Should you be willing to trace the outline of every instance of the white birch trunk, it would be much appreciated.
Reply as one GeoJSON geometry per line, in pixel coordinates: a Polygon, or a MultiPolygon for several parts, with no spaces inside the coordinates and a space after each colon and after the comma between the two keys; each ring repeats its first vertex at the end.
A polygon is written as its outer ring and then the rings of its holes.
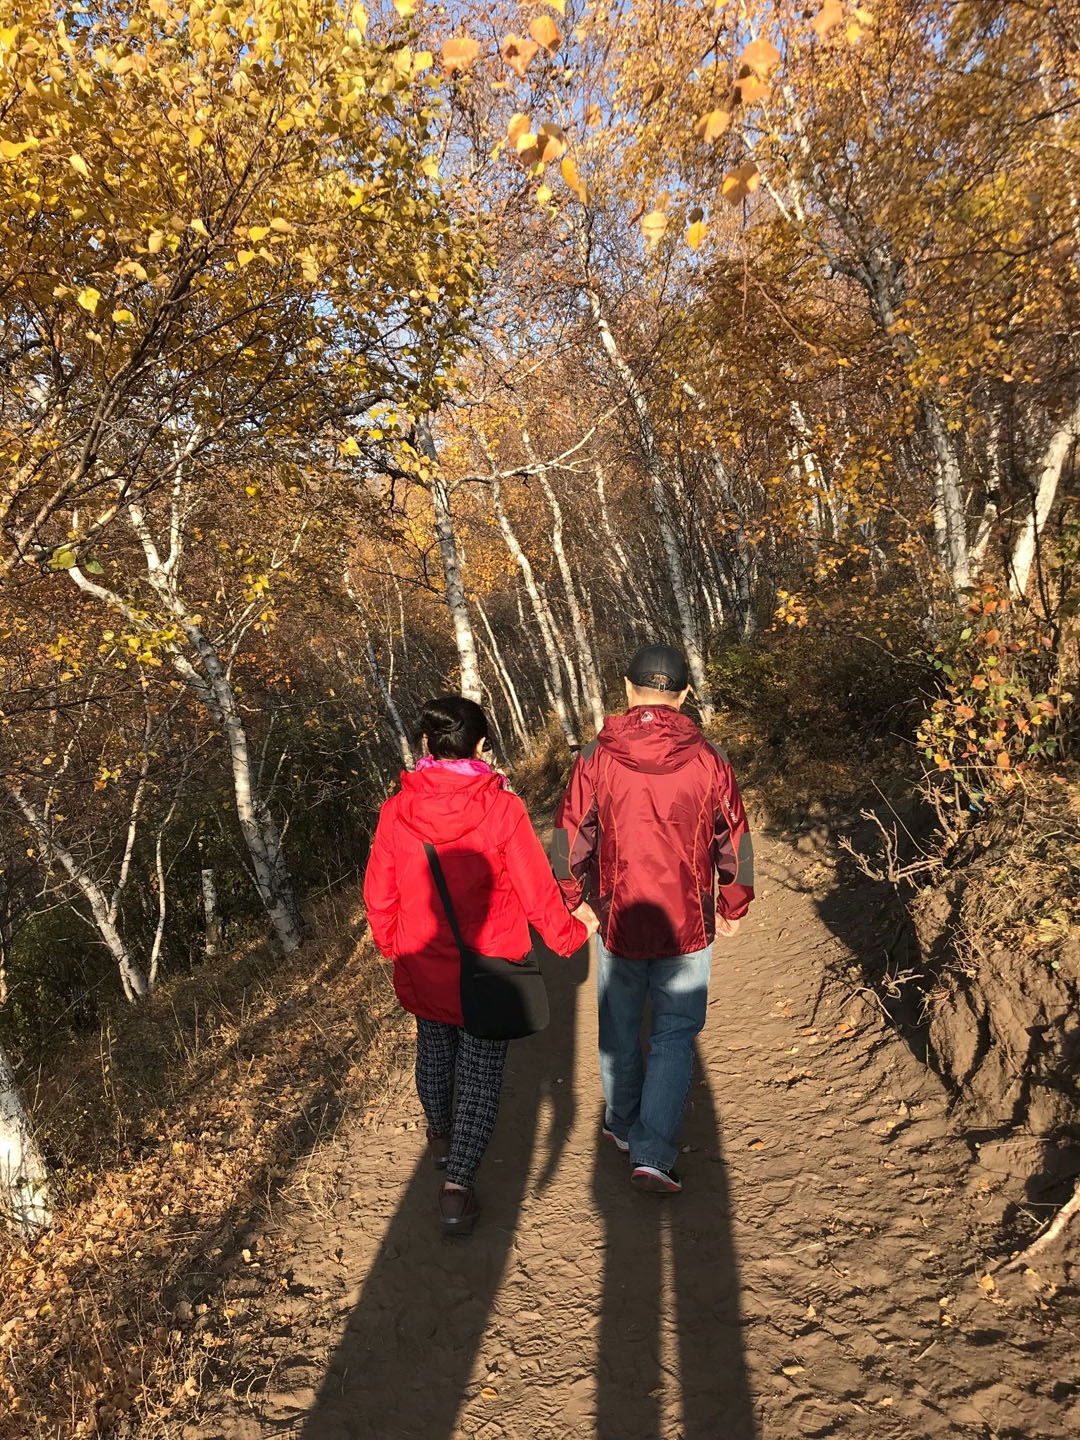
{"type": "Polygon", "coordinates": [[[45,852],[64,869],[87,903],[100,937],[117,963],[126,997],[131,1001],[143,998],[150,992],[149,980],[139,964],[132,957],[116,923],[114,910],[101,887],[51,831],[44,817],[20,791],[11,786],[6,786],[7,791],[45,852]]]}
{"type": "Polygon", "coordinates": [[[487,634],[492,662],[498,676],[511,716],[515,731],[525,754],[531,755],[533,751],[532,739],[528,732],[524,714],[517,691],[483,604],[477,599],[476,606],[487,634]]]}
{"type": "MultiPolygon", "coordinates": [[[[430,484],[435,528],[443,568],[446,599],[451,618],[459,660],[462,696],[479,704],[482,699],[482,687],[475,638],[465,593],[460,556],[454,531],[448,493],[443,477],[437,471],[430,484]]],[[[434,467],[438,467],[438,457],[428,423],[423,421],[417,424],[417,434],[422,448],[434,467]]]]}
{"type": "Polygon", "coordinates": [[[217,893],[214,870],[210,867],[203,867],[201,871],[201,889],[204,918],[204,950],[207,957],[212,958],[218,955],[221,943],[221,922],[218,908],[217,893]]]}
{"type": "Polygon", "coordinates": [[[593,284],[587,281],[585,288],[590,307],[605,353],[631,404],[638,423],[653,507],[657,519],[668,575],[675,601],[680,633],[698,706],[705,722],[711,721],[713,710],[711,691],[706,677],[702,644],[694,619],[678,537],[667,510],[662,462],[646,398],[632,370],[621,354],[604,312],[599,293],[593,284]]]}
{"type": "Polygon", "coordinates": [[[1039,467],[1039,476],[1033,505],[1014,546],[1009,565],[1009,583],[1012,594],[1019,598],[1025,596],[1038,549],[1038,543],[1054,503],[1063,470],[1071,450],[1080,440],[1080,398],[1067,417],[1055,430],[1044,451],[1039,467]]]}
{"type": "Polygon", "coordinates": [[[29,1119],[18,1092],[13,1071],[4,1049],[0,1045],[0,1210],[26,1240],[31,1242],[52,1223],[53,1214],[48,1174],[29,1119]]]}
{"type": "MultiPolygon", "coordinates": [[[[571,569],[567,558],[563,541],[563,516],[561,506],[543,469],[538,476],[553,518],[552,538],[554,551],[567,599],[580,669],[585,703],[590,713],[593,725],[598,734],[603,726],[605,717],[602,688],[596,662],[588,636],[571,569]]],[[[527,450],[531,448],[526,437],[527,450]]]]}
{"type": "Polygon", "coordinates": [[[492,497],[497,521],[507,547],[518,565],[533,609],[547,660],[550,685],[555,711],[567,742],[572,746],[577,744],[577,738],[566,700],[554,622],[537,584],[531,563],[520,544],[504,510],[499,480],[496,476],[492,481],[492,497]]]}
{"type": "MultiPolygon", "coordinates": [[[[347,567],[342,573],[345,589],[364,628],[366,654],[371,672],[396,739],[405,769],[412,770],[415,765],[415,758],[409,737],[394,699],[388,682],[382,671],[367,625],[367,621],[361,601],[354,588],[350,571],[347,567]]],[[[404,636],[404,617],[402,617],[402,633],[404,636]]],[[[344,654],[339,650],[339,657],[344,661],[344,654]]]]}

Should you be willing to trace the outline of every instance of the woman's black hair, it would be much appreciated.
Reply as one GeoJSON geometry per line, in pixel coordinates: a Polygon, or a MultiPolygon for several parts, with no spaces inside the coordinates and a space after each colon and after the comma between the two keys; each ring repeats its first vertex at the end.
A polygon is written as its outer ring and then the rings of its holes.
{"type": "Polygon", "coordinates": [[[457,695],[442,695],[426,703],[421,711],[417,731],[417,738],[426,737],[429,754],[438,759],[458,759],[473,757],[478,743],[488,736],[488,722],[484,711],[477,703],[457,695]]]}

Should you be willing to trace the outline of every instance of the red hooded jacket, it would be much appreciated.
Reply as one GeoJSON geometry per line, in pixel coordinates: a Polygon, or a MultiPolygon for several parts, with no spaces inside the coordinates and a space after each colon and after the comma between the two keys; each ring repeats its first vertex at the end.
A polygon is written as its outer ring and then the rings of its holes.
{"type": "Polygon", "coordinates": [[[731,920],[744,916],[753,897],[753,858],[747,819],[730,763],[701,733],[693,719],[674,708],[640,706],[607,720],[596,741],[580,752],[556,817],[551,859],[568,905],[576,907],[584,895],[597,913],[605,948],[627,959],[663,958],[700,951],[714,941],[716,912],[731,920]]]}
{"type": "Polygon", "coordinates": [[[569,957],[585,943],[588,931],[568,911],[522,800],[506,789],[499,773],[463,774],[439,764],[401,775],[401,790],[382,805],[363,884],[371,933],[379,950],[394,962],[394,986],[401,1005],[415,1015],[460,1026],[460,956],[430,873],[424,842],[436,846],[466,946],[480,953],[515,960],[525,959],[531,949],[530,923],[553,952],[569,957]]]}

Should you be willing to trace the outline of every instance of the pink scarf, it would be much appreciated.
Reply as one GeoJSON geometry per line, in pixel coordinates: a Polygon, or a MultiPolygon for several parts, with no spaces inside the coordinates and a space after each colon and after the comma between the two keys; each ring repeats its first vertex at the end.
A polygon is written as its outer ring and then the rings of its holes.
{"type": "MultiPolygon", "coordinates": [[[[497,774],[489,764],[477,758],[472,757],[462,758],[440,759],[426,754],[418,759],[415,766],[416,772],[421,772],[436,766],[442,767],[459,774],[472,775],[497,774]]],[[[499,775],[500,780],[504,788],[506,784],[505,777],[499,775]]]]}

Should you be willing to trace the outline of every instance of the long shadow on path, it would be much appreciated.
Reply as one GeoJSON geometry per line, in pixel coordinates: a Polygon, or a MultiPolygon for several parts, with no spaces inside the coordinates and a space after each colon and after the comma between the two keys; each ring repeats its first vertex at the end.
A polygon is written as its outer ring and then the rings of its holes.
{"type": "Polygon", "coordinates": [[[597,1378],[597,1440],[754,1440],[758,1433],[743,1351],[738,1274],[731,1227],[731,1202],[716,1112],[699,1056],[683,1128],[686,1189],[677,1197],[642,1196],[628,1185],[626,1160],[612,1148],[598,1153],[593,1182],[594,1198],[604,1217],[607,1236],[597,1378]]]}
{"type": "MultiPolygon", "coordinates": [[[[426,1158],[418,1164],[384,1237],[302,1433],[302,1440],[446,1440],[461,1433],[458,1418],[484,1376],[476,1370],[496,1299],[510,1266],[521,1209],[529,1189],[552,1181],[567,1147],[580,1099],[575,1086],[577,1013],[589,965],[584,951],[571,961],[547,956],[545,964],[553,1018],[548,1032],[511,1046],[499,1121],[478,1182],[485,1212],[475,1235],[467,1241],[445,1241],[439,1234],[435,1199],[439,1180],[426,1158]]],[[[612,1440],[756,1440],[757,1431],[744,1361],[726,1169],[710,1089],[698,1072],[687,1109],[683,1141],[691,1147],[686,1191],[670,1201],[631,1190],[625,1158],[598,1142],[592,1196],[603,1222],[604,1278],[599,1304],[599,1351],[581,1356],[587,1368],[596,1367],[597,1421],[566,1418],[566,1435],[612,1440]]],[[[509,1409],[498,1414],[500,1433],[515,1440],[531,1440],[530,1423],[509,1409]]],[[[598,1223],[590,1218],[582,1174],[581,1223],[591,1229],[598,1223]]],[[[591,1314],[581,1319],[584,1334],[593,1332],[591,1314]]],[[[591,1055],[583,1072],[596,1076],[591,1055]]],[[[559,1237],[545,1236],[549,1252],[559,1237]]]]}
{"type": "Polygon", "coordinates": [[[542,1117],[547,1139],[538,1184],[545,1185],[555,1173],[575,1120],[577,1101],[574,1088],[576,1013],[580,988],[588,973],[587,951],[569,960],[541,952],[551,1003],[552,1023],[545,1033],[511,1045],[499,1119],[476,1186],[485,1210],[475,1235],[467,1240],[444,1240],[438,1228],[436,1201],[439,1178],[426,1157],[419,1163],[387,1231],[313,1408],[302,1429],[303,1440],[447,1440],[454,1434],[496,1296],[505,1273],[526,1192],[542,1117]]]}

